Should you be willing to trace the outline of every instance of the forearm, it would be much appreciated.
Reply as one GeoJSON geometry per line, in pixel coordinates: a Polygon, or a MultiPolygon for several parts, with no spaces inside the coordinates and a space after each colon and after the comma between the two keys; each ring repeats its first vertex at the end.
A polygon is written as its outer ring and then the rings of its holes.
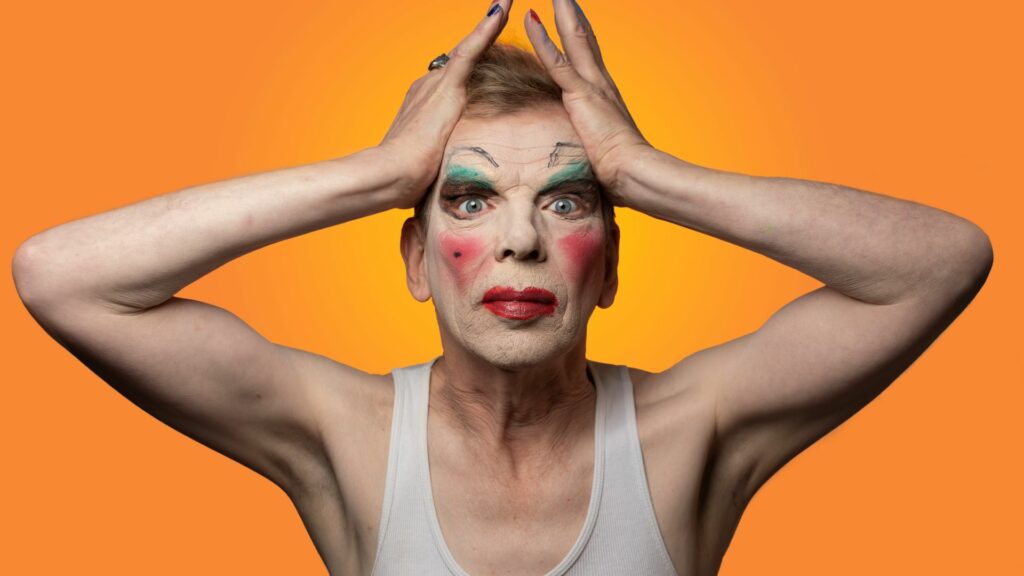
{"type": "Polygon", "coordinates": [[[974,283],[976,274],[986,273],[991,261],[991,247],[984,233],[969,221],[939,209],[878,194],[831,184],[797,179],[760,177],[719,171],[690,164],[652,148],[632,159],[619,182],[628,207],[749,249],[797,269],[854,298],[871,303],[890,303],[929,292],[958,290],[974,283]]]}
{"type": "Polygon", "coordinates": [[[18,290],[43,298],[66,298],[103,304],[116,310],[129,312],[149,308],[168,300],[183,287],[234,258],[274,242],[393,208],[395,181],[377,148],[368,148],[345,157],[191,187],[51,228],[29,239],[16,258],[25,258],[18,290]]]}

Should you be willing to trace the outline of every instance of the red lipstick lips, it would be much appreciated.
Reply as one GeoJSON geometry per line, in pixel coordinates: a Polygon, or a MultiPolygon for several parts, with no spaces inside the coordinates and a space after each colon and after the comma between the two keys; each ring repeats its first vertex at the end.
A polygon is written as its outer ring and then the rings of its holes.
{"type": "Polygon", "coordinates": [[[509,287],[499,287],[495,286],[486,292],[482,301],[485,307],[496,315],[510,319],[525,320],[544,315],[552,315],[557,305],[557,299],[553,293],[545,289],[534,287],[527,287],[520,291],[509,287]]]}

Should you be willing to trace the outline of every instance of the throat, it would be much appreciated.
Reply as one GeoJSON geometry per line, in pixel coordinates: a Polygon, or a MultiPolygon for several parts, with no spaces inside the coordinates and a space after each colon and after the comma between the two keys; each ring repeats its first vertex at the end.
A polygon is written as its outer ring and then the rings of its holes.
{"type": "Polygon", "coordinates": [[[443,424],[443,429],[465,453],[507,464],[517,470],[522,466],[540,466],[572,453],[582,439],[593,440],[598,391],[589,364],[569,379],[565,370],[541,371],[533,374],[477,373],[461,369],[450,372],[443,358],[434,367],[437,371],[432,374],[429,398],[429,412],[443,424]]]}
{"type": "Polygon", "coordinates": [[[573,455],[579,444],[592,439],[595,425],[596,389],[586,388],[579,393],[551,398],[547,404],[521,406],[485,401],[478,396],[458,394],[439,403],[437,413],[449,433],[454,436],[464,453],[489,462],[494,466],[517,474],[524,469],[544,469],[552,463],[573,455]]]}

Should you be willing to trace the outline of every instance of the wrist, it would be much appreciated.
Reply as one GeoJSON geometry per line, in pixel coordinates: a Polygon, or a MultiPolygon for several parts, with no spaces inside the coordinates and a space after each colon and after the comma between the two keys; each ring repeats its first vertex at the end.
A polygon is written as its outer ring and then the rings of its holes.
{"type": "Polygon", "coordinates": [[[366,150],[367,160],[379,167],[380,172],[388,177],[387,192],[394,208],[403,209],[409,209],[414,207],[426,192],[436,177],[436,169],[428,172],[422,168],[437,164],[426,158],[417,158],[404,151],[386,143],[382,143],[366,150]]]}
{"type": "Polygon", "coordinates": [[[636,210],[638,196],[647,184],[652,171],[659,161],[664,153],[648,144],[634,146],[618,155],[614,173],[612,197],[615,204],[636,210]]]}
{"type": "Polygon", "coordinates": [[[648,145],[634,149],[623,164],[617,177],[618,187],[618,194],[624,206],[634,210],[649,213],[654,205],[659,204],[659,196],[681,188],[687,189],[709,169],[685,161],[665,152],[648,145]]]}

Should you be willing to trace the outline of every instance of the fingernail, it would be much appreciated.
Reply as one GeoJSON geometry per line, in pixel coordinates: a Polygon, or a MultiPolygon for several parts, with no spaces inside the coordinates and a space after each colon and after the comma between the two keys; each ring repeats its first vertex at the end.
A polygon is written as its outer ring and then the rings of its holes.
{"type": "Polygon", "coordinates": [[[542,22],[537,14],[533,9],[529,9],[529,17],[537,23],[539,24],[542,22]]]}
{"type": "Polygon", "coordinates": [[[500,4],[497,3],[497,0],[495,1],[487,12],[487,16],[489,17],[501,12],[502,8],[500,4]]]}

